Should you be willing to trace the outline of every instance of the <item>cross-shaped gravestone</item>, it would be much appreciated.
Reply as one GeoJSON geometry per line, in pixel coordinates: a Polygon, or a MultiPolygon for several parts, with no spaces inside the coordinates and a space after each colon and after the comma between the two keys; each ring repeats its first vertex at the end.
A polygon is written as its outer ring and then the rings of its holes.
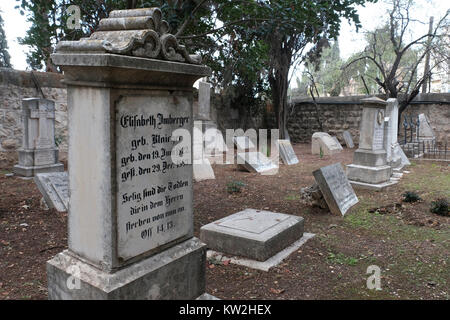
{"type": "Polygon", "coordinates": [[[18,152],[19,163],[13,167],[14,174],[29,177],[34,176],[38,173],[59,172],[63,171],[64,167],[62,163],[58,163],[58,150],[55,146],[54,133],[55,110],[54,101],[37,98],[27,98],[22,100],[23,134],[23,140],[22,145],[18,152]]]}
{"type": "Polygon", "coordinates": [[[46,109],[42,110],[31,110],[30,115],[30,119],[38,119],[39,123],[38,128],[38,136],[35,141],[35,148],[49,148],[54,146],[54,138],[53,133],[52,126],[50,121],[54,121],[55,117],[54,111],[50,111],[46,109]]]}

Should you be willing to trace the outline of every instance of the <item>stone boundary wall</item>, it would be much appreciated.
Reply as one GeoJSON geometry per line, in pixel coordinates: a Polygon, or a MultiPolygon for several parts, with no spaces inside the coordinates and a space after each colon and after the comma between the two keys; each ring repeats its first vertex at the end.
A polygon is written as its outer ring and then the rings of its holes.
{"type": "MultiPolygon", "coordinates": [[[[343,130],[349,130],[357,145],[359,137],[359,128],[362,111],[362,105],[361,100],[369,96],[363,96],[335,97],[322,97],[316,99],[317,109],[311,98],[294,98],[289,106],[288,131],[293,142],[310,142],[312,134],[320,130],[318,116],[322,122],[323,130],[331,135],[336,135],[341,143],[344,143],[342,135],[343,130]]],[[[40,95],[32,79],[31,72],[0,68],[0,151],[16,151],[22,144],[22,132],[21,111],[23,98],[39,97],[40,95]]],[[[439,142],[449,141],[450,131],[450,94],[433,93],[419,95],[402,115],[417,117],[418,113],[425,113],[429,119],[439,142]]],[[[45,97],[55,101],[55,126],[56,138],[61,141],[59,148],[62,153],[67,152],[67,95],[65,86],[61,81],[64,75],[56,73],[33,72],[44,93],[45,97]]],[[[273,114],[268,113],[257,117],[240,114],[237,109],[232,109],[230,105],[226,105],[219,95],[213,94],[211,98],[211,116],[221,130],[229,128],[257,129],[274,127],[275,123],[273,114]]],[[[400,126],[399,135],[399,142],[403,137],[404,130],[400,126]]]]}
{"type": "MultiPolygon", "coordinates": [[[[17,150],[22,145],[22,121],[21,117],[22,107],[22,99],[36,97],[41,97],[40,93],[34,83],[31,72],[27,71],[21,71],[5,68],[0,68],[0,152],[17,150]]],[[[55,137],[60,140],[59,149],[63,152],[67,152],[67,98],[66,87],[61,82],[63,75],[58,73],[34,72],[32,73],[39,84],[46,98],[55,101],[55,137]]]]}
{"type": "MultiPolygon", "coordinates": [[[[342,144],[344,141],[342,136],[343,130],[348,130],[352,135],[354,141],[357,145],[359,139],[360,121],[362,113],[362,105],[361,100],[369,96],[360,96],[336,97],[324,97],[316,99],[317,108],[311,98],[297,98],[293,99],[289,106],[289,114],[287,125],[290,137],[293,142],[310,142],[313,133],[321,130],[319,125],[318,116],[322,124],[323,131],[336,136],[342,144]]],[[[420,94],[406,109],[401,116],[406,115],[416,117],[421,113],[425,113],[429,119],[433,129],[439,142],[444,142],[449,140],[450,132],[450,94],[436,93],[429,94],[420,94]]],[[[399,139],[402,137],[403,131],[402,126],[399,131],[399,139]]]]}

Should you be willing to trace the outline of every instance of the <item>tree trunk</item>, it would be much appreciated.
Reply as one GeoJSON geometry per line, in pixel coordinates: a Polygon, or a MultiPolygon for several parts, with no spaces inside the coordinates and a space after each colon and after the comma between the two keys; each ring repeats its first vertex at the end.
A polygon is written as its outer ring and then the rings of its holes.
{"type": "Polygon", "coordinates": [[[270,42],[272,54],[271,69],[272,69],[269,75],[269,82],[271,86],[273,105],[276,116],[277,127],[279,130],[280,139],[287,139],[287,110],[288,76],[289,70],[291,63],[291,54],[289,46],[278,37],[274,36],[270,42]]]}

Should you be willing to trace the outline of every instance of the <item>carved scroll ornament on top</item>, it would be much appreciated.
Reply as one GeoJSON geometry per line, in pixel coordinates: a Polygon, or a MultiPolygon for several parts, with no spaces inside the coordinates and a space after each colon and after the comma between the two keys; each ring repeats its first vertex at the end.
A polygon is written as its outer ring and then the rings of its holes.
{"type": "Polygon", "coordinates": [[[189,55],[184,45],[179,44],[175,36],[169,33],[169,24],[164,20],[162,20],[162,14],[160,8],[146,8],[144,9],[120,10],[112,11],[108,18],[102,19],[99,24],[98,30],[92,34],[89,38],[83,38],[78,41],[63,41],[59,42],[56,48],[57,53],[79,52],[80,53],[110,53],[157,59],[195,64],[201,64],[201,57],[198,55],[189,55]]]}

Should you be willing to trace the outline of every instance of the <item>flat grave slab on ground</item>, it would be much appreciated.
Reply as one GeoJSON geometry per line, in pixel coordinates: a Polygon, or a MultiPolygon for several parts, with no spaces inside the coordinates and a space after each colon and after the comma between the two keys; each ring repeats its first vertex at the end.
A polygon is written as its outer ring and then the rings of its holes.
{"type": "Polygon", "coordinates": [[[259,261],[265,261],[301,238],[303,234],[304,223],[304,219],[301,217],[261,210],[251,209],[247,209],[206,225],[200,229],[200,238],[207,244],[210,249],[228,254],[245,257],[259,261]]]}

